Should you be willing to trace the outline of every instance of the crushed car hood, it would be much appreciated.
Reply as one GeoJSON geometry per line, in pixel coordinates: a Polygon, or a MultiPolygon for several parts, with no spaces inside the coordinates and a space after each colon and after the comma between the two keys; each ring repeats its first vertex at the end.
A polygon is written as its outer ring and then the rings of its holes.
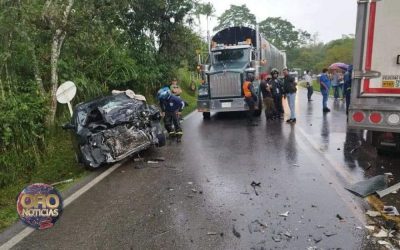
{"type": "Polygon", "coordinates": [[[153,105],[149,105],[144,101],[131,98],[124,93],[113,95],[100,98],[77,105],[72,118],[72,124],[74,128],[74,133],[77,138],[78,149],[81,161],[86,165],[92,168],[96,168],[105,163],[109,163],[121,160],[132,154],[147,148],[155,144],[159,143],[159,137],[163,132],[159,123],[161,118],[159,109],[153,105]]]}

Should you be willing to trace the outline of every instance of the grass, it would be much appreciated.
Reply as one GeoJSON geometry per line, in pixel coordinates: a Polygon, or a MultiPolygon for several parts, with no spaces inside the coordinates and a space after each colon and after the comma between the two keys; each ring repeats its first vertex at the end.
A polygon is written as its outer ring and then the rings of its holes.
{"type": "MultiPolygon", "coordinates": [[[[49,184],[69,179],[74,179],[74,181],[86,175],[87,172],[80,166],[76,163],[71,138],[68,132],[63,131],[61,128],[55,128],[52,132],[48,134],[46,149],[40,162],[35,169],[33,169],[29,177],[21,178],[17,181],[0,189],[0,232],[4,230],[9,226],[17,221],[18,217],[16,210],[16,197],[23,188],[32,183],[47,183],[49,184]]],[[[69,185],[64,185],[55,187],[60,191],[65,190],[69,185]]],[[[17,159],[14,163],[18,164],[17,159]]]]}
{"type": "MultiPolygon", "coordinates": [[[[74,179],[72,183],[65,184],[55,187],[61,192],[69,188],[82,178],[88,174],[88,171],[78,164],[75,159],[75,153],[73,149],[71,134],[70,133],[59,128],[55,128],[48,136],[46,140],[46,152],[43,153],[43,158],[37,168],[34,169],[29,177],[20,178],[19,181],[15,182],[0,189],[0,233],[18,220],[18,215],[16,211],[16,197],[23,188],[32,183],[47,183],[49,184],[69,179],[74,179]]],[[[183,116],[185,116],[196,109],[196,96],[194,92],[183,87],[182,99],[190,105],[183,110],[183,116]]],[[[15,161],[17,165],[18,160],[15,161]]]]}

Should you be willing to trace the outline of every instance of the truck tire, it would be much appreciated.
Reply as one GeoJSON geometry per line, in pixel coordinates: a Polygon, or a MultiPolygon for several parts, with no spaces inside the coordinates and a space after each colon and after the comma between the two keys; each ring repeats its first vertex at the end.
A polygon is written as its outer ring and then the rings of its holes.
{"type": "Polygon", "coordinates": [[[210,120],[211,119],[211,115],[210,112],[203,112],[203,119],[206,120],[210,120]]]}

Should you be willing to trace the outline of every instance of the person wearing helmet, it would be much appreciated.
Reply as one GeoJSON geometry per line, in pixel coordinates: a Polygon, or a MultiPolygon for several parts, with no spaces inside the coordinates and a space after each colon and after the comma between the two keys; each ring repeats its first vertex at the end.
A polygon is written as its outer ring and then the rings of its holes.
{"type": "Polygon", "coordinates": [[[170,89],[164,87],[159,90],[157,94],[157,99],[159,100],[161,111],[162,111],[161,116],[164,117],[164,124],[166,129],[171,137],[176,136],[180,139],[183,133],[180,122],[180,116],[182,111],[185,106],[184,102],[178,97],[174,95],[172,95],[170,89]]]}
{"type": "Polygon", "coordinates": [[[278,77],[279,75],[279,71],[275,68],[271,70],[271,79],[269,82],[270,87],[271,85],[272,96],[274,101],[275,111],[274,116],[273,114],[274,119],[283,119],[284,110],[283,109],[282,101],[283,89],[283,85],[281,81],[278,77]]]}
{"type": "MultiPolygon", "coordinates": [[[[260,88],[263,98],[266,120],[273,120],[276,113],[275,106],[272,94],[272,86],[270,85],[269,84],[267,79],[268,75],[267,73],[262,73],[260,77],[261,79],[260,88]]],[[[273,71],[271,71],[272,75],[273,71]]]]}
{"type": "Polygon", "coordinates": [[[254,120],[255,106],[257,102],[257,96],[255,93],[253,83],[252,83],[255,79],[254,74],[252,73],[248,73],[246,79],[243,84],[242,86],[246,104],[247,104],[249,109],[248,108],[247,114],[248,124],[252,126],[256,126],[258,125],[254,120]]]}

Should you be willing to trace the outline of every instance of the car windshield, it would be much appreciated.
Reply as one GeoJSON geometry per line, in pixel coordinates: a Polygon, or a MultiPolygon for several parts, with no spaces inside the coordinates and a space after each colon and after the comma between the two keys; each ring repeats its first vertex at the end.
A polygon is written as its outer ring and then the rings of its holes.
{"type": "Polygon", "coordinates": [[[215,64],[222,63],[224,64],[238,62],[248,62],[249,60],[249,49],[228,49],[226,50],[222,50],[213,52],[213,63],[215,64]]]}

